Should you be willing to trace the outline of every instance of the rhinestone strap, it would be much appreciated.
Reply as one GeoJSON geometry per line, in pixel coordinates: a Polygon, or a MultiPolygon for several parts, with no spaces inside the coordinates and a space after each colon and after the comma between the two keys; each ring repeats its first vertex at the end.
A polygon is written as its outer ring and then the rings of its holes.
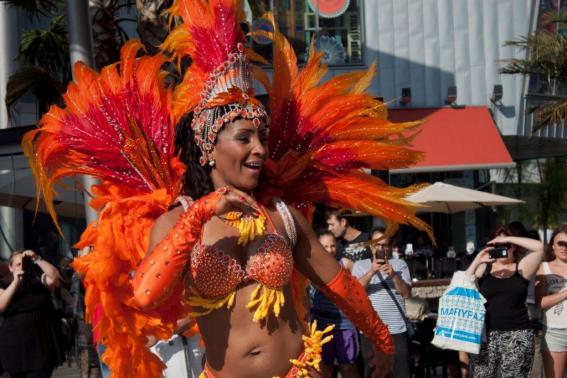
{"type": "Polygon", "coordinates": [[[175,201],[174,204],[178,204],[177,203],[181,204],[185,212],[186,211],[190,208],[191,203],[194,201],[191,197],[187,196],[178,196],[175,201]]]}
{"type": "Polygon", "coordinates": [[[274,197],[273,202],[275,205],[282,218],[288,239],[292,248],[294,247],[297,241],[297,233],[294,219],[290,211],[284,201],[279,198],[274,197]]]}

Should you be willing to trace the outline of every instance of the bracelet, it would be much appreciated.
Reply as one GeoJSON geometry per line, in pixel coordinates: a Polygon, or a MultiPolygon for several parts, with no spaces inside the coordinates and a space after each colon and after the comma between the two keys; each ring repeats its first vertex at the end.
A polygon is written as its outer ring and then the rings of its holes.
{"type": "Polygon", "coordinates": [[[37,263],[43,260],[43,258],[41,256],[37,255],[36,254],[36,258],[33,261],[34,264],[38,264],[37,263]]]}

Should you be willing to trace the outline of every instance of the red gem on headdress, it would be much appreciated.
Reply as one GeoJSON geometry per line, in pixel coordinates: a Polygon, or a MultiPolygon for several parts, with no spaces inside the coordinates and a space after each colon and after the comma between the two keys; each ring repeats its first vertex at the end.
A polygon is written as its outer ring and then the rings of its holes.
{"type": "Polygon", "coordinates": [[[245,108],[244,107],[241,111],[242,118],[243,117],[247,117],[248,113],[247,109],[245,108]]]}
{"type": "Polygon", "coordinates": [[[223,71],[224,73],[225,67],[223,64],[222,66],[220,66],[218,67],[218,71],[222,73],[223,71]]]}
{"type": "Polygon", "coordinates": [[[259,127],[261,122],[260,121],[258,118],[255,118],[251,121],[253,122],[253,126],[257,128],[259,127]]]}
{"type": "Polygon", "coordinates": [[[219,118],[217,118],[214,123],[215,125],[220,126],[223,124],[223,119],[219,118]]]}
{"type": "Polygon", "coordinates": [[[207,160],[206,159],[204,156],[201,156],[199,159],[199,161],[200,165],[204,166],[205,165],[207,160]]]}
{"type": "Polygon", "coordinates": [[[229,58],[230,63],[234,64],[236,62],[237,58],[235,54],[231,54],[229,58]]]}
{"type": "Polygon", "coordinates": [[[196,106],[198,107],[195,107],[194,112],[195,114],[199,114],[201,111],[202,110],[200,106],[196,106]]]}
{"type": "Polygon", "coordinates": [[[237,49],[240,53],[244,52],[244,47],[242,43],[237,43],[237,49]]]}
{"type": "Polygon", "coordinates": [[[210,132],[209,134],[208,132],[207,139],[212,143],[214,143],[216,134],[214,133],[216,132],[210,132]]]}

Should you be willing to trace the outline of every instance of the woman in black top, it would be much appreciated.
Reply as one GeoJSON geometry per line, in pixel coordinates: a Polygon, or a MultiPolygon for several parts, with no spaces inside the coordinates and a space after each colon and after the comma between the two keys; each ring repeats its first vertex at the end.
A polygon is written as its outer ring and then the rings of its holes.
{"type": "Polygon", "coordinates": [[[9,269],[13,277],[10,283],[0,285],[0,311],[5,319],[0,327],[0,363],[5,371],[9,373],[12,378],[43,378],[50,377],[53,370],[62,360],[62,355],[58,342],[58,325],[51,299],[50,292],[59,284],[59,275],[56,268],[32,251],[15,251],[10,258],[9,269]],[[27,267],[26,260],[30,263],[27,267]]]}
{"type": "Polygon", "coordinates": [[[529,377],[534,353],[534,332],[530,327],[527,309],[525,304],[530,280],[535,274],[542,259],[544,249],[542,243],[532,239],[514,236],[514,232],[506,227],[501,227],[493,233],[494,238],[488,243],[490,246],[480,251],[467,270],[467,274],[475,277],[478,281],[479,290],[486,300],[486,327],[487,341],[482,344],[479,355],[471,355],[471,377],[495,377],[499,368],[501,378],[512,377],[529,377]],[[492,244],[509,244],[507,257],[497,258],[491,258],[489,252],[493,249],[492,244]]]}

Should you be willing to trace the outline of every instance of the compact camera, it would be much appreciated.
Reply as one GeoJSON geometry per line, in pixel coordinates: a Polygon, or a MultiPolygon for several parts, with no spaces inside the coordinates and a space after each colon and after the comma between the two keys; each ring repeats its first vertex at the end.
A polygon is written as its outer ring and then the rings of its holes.
{"type": "Polygon", "coordinates": [[[489,251],[489,256],[494,259],[503,258],[509,257],[508,256],[508,252],[510,247],[510,243],[505,243],[503,244],[496,244],[490,245],[494,248],[493,249],[489,251]]]}
{"type": "Polygon", "coordinates": [[[34,269],[34,265],[35,265],[32,258],[28,256],[23,256],[22,261],[22,270],[25,272],[30,272],[34,269]]]}
{"type": "Polygon", "coordinates": [[[24,281],[29,282],[40,277],[41,277],[42,273],[43,273],[40,267],[37,266],[34,262],[32,258],[28,256],[24,256],[22,259],[22,269],[24,272],[24,281]]]}

